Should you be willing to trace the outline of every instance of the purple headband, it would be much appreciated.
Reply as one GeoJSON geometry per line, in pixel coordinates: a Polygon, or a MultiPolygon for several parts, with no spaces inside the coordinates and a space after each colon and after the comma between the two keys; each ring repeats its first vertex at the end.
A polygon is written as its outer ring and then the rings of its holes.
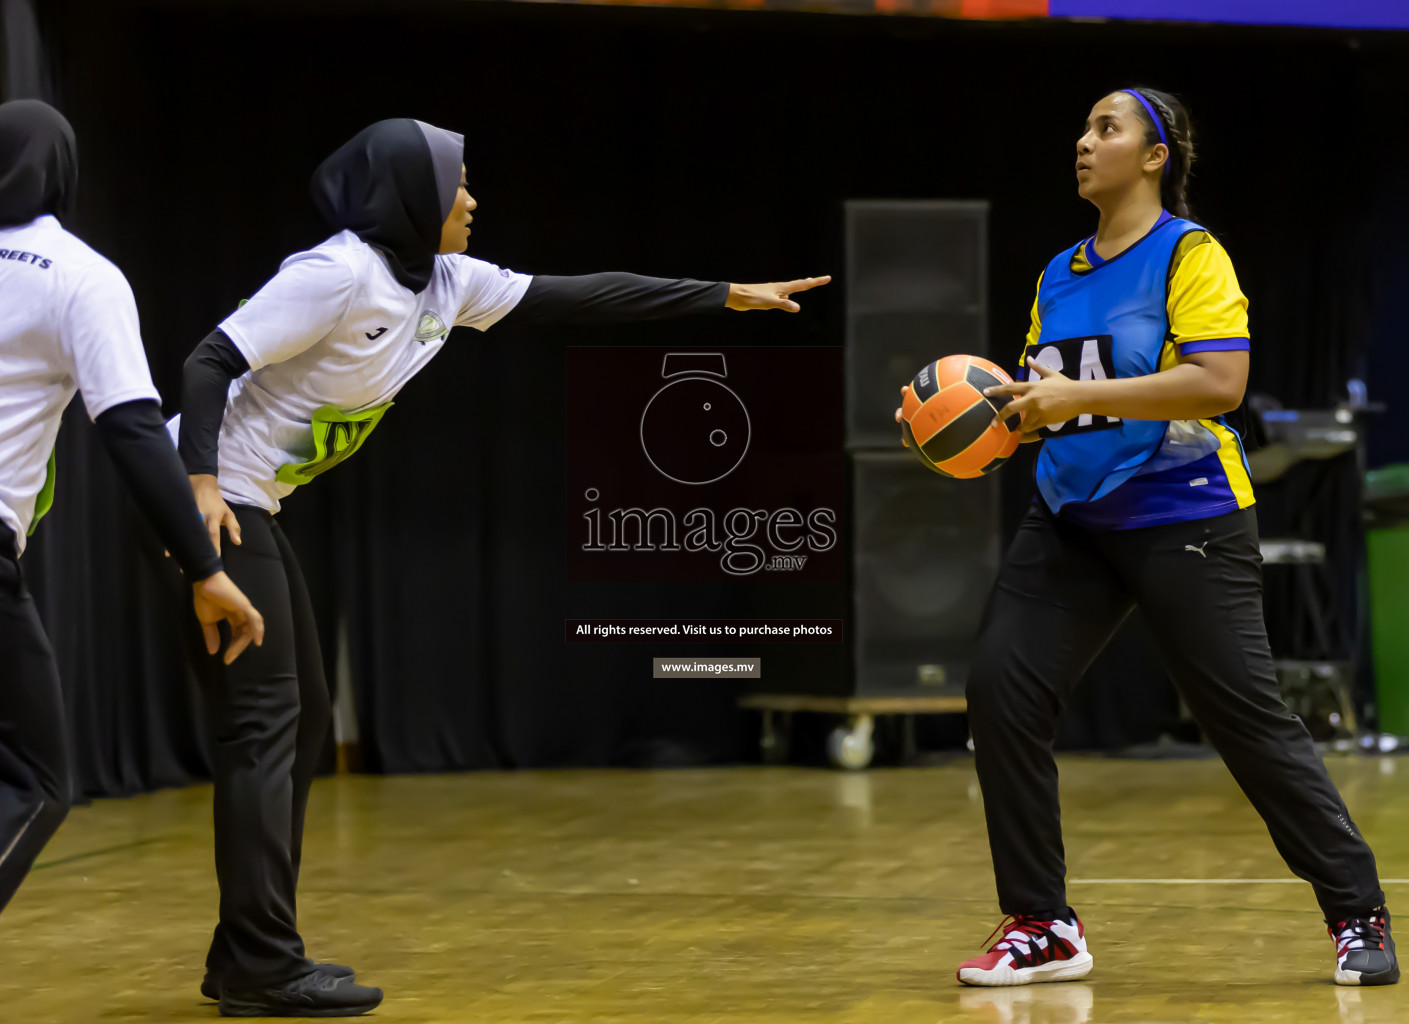
{"type": "MultiPolygon", "coordinates": [[[[1172,157],[1172,151],[1169,146],[1162,120],[1152,105],[1136,89],[1123,89],[1122,91],[1131,95],[1138,100],[1148,113],[1156,126],[1160,141],[1164,144],[1172,157]]],[[[1161,174],[1168,175],[1170,168],[1171,158],[1167,158],[1161,174]]]]}

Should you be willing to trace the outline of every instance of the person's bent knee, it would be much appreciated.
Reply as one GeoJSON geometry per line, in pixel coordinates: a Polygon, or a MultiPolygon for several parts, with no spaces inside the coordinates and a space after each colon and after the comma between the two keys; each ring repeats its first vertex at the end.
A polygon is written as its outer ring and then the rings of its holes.
{"type": "Polygon", "coordinates": [[[246,746],[259,749],[274,746],[294,734],[298,727],[301,713],[295,690],[291,686],[288,692],[277,705],[254,706],[248,702],[237,708],[223,707],[217,710],[216,719],[211,734],[216,743],[229,747],[246,746]]]}

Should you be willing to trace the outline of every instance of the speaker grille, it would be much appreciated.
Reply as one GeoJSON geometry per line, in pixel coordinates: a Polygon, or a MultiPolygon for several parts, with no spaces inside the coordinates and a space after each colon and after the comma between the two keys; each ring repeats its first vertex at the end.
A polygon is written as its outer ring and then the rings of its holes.
{"type": "Polygon", "coordinates": [[[950,354],[987,355],[987,203],[963,201],[856,201],[846,203],[847,269],[847,335],[846,339],[847,443],[853,448],[888,447],[896,442],[893,414],[899,389],[926,363],[950,354]]]}
{"type": "Polygon", "coordinates": [[[851,456],[853,487],[854,650],[857,694],[962,692],[979,625],[999,564],[997,479],[949,480],[927,471],[905,453],[857,452],[851,456]]]}

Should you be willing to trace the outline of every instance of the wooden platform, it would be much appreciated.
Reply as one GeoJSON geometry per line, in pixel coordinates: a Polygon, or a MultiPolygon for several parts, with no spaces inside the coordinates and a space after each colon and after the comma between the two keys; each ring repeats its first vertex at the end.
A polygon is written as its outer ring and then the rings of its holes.
{"type": "Polygon", "coordinates": [[[967,700],[962,696],[907,696],[851,697],[786,694],[749,694],[740,697],[738,702],[741,707],[766,711],[831,713],[851,715],[962,713],[967,710],[967,700]]]}
{"type": "Polygon", "coordinates": [[[762,760],[770,765],[787,763],[790,756],[791,716],[796,713],[820,713],[846,716],[846,723],[836,728],[827,740],[828,757],[834,767],[849,770],[860,770],[871,766],[875,752],[873,733],[876,718],[898,716],[902,719],[897,763],[909,763],[915,755],[914,716],[918,714],[941,714],[964,713],[967,709],[966,697],[959,695],[832,696],[780,693],[752,693],[739,696],[738,705],[743,708],[762,711],[760,741],[762,760]]]}
{"type": "MultiPolygon", "coordinates": [[[[1409,1019],[1409,985],[1360,991],[1331,985],[1332,950],[1308,887],[1287,874],[1261,824],[1218,762],[1134,762],[1069,757],[1062,762],[1071,900],[1085,918],[1096,967],[1088,982],[994,991],[961,989],[952,973],[998,922],[977,783],[967,758],[943,766],[849,774],[794,768],[496,774],[401,778],[341,777],[318,783],[310,810],[300,914],[311,955],[357,966],[362,980],[387,988],[387,1001],[372,1019],[408,1024],[759,1022],[763,1024],[1138,1024],[1402,1024],[1409,1019]]],[[[210,789],[199,787],[77,809],[0,922],[0,1021],[18,1024],[213,1021],[218,1015],[197,993],[216,900],[210,847],[210,789]]],[[[1342,758],[1331,769],[1377,855],[1391,901],[1409,913],[1409,761],[1342,758]]]]}

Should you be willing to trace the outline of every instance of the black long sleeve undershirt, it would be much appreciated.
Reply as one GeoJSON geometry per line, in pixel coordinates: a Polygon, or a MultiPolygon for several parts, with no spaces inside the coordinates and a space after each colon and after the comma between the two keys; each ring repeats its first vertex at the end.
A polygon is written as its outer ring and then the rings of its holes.
{"type": "Polygon", "coordinates": [[[182,395],[182,412],[178,451],[187,473],[216,475],[218,470],[218,441],[230,384],[249,370],[248,362],[226,335],[217,329],[209,334],[195,349],[184,364],[182,395]]]}
{"type": "Polygon", "coordinates": [[[521,300],[500,322],[516,324],[537,323],[581,323],[656,319],[723,310],[729,294],[728,282],[706,282],[687,279],[664,279],[619,272],[607,272],[576,276],[535,275],[521,300]]]}
{"type": "MultiPolygon", "coordinates": [[[[520,302],[500,321],[515,324],[550,323],[584,323],[656,319],[723,310],[729,294],[729,283],[653,278],[618,271],[576,276],[535,275],[520,302]]],[[[230,382],[250,370],[246,359],[224,333],[216,329],[197,346],[184,364],[179,454],[188,474],[218,474],[218,443],[230,382]]]]}
{"type": "Polygon", "coordinates": [[[191,488],[163,421],[159,405],[153,400],[139,400],[120,404],[100,414],[95,421],[98,433],[123,479],[164,545],[181,567],[189,581],[203,580],[223,569],[222,563],[215,551],[195,503],[191,488]]]}

